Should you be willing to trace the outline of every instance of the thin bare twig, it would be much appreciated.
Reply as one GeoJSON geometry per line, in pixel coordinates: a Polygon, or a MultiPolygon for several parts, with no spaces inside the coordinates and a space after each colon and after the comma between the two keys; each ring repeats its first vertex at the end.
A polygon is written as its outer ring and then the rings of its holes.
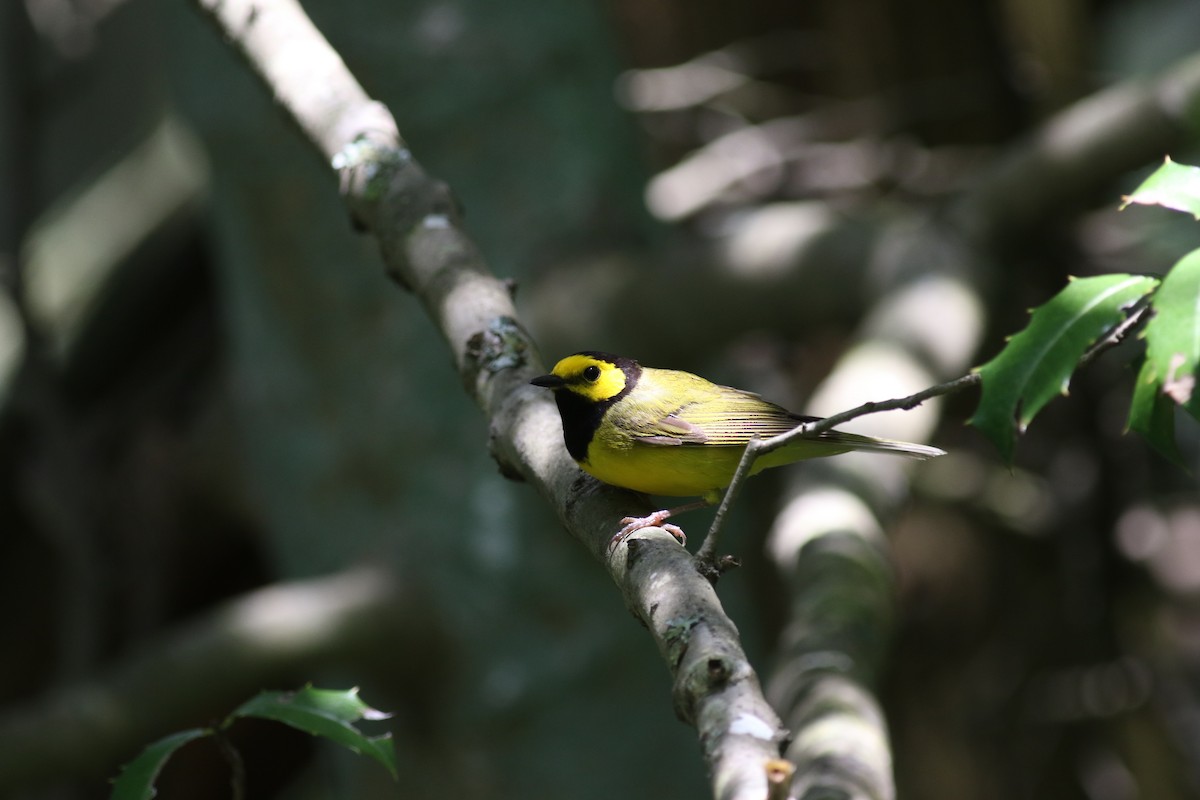
{"type": "Polygon", "coordinates": [[[930,387],[906,397],[882,401],[870,401],[854,408],[810,423],[805,423],[786,433],[767,439],[754,439],[747,445],[729,486],[726,490],[706,537],[695,556],[702,564],[715,567],[716,553],[720,534],[729,508],[758,458],[802,438],[814,438],[850,420],[869,414],[892,410],[911,410],[930,398],[953,393],[980,383],[979,373],[971,373],[956,379],[930,387]]]}
{"type": "Polygon", "coordinates": [[[1094,344],[1082,355],[1075,369],[1081,368],[1089,364],[1103,353],[1123,342],[1130,333],[1147,321],[1150,311],[1149,302],[1143,302],[1133,311],[1105,337],[1094,344]]]}
{"type": "Polygon", "coordinates": [[[232,800],[244,800],[245,796],[246,779],[245,764],[240,752],[232,742],[224,728],[218,727],[213,730],[213,736],[223,757],[229,765],[231,773],[230,778],[231,794],[232,800]]]}
{"type": "MultiPolygon", "coordinates": [[[[947,395],[981,383],[980,373],[973,372],[953,380],[936,385],[906,397],[883,401],[871,401],[849,410],[809,423],[805,423],[788,432],[769,439],[754,439],[747,445],[729,486],[725,492],[706,537],[695,557],[704,564],[714,566],[719,537],[729,509],[758,458],[802,438],[814,438],[850,420],[869,414],[892,410],[910,410],[932,397],[947,395]]],[[[1079,360],[1077,369],[1088,365],[1101,354],[1124,341],[1132,331],[1141,326],[1150,312],[1149,304],[1144,304],[1137,308],[1105,337],[1093,345],[1079,360]]]]}

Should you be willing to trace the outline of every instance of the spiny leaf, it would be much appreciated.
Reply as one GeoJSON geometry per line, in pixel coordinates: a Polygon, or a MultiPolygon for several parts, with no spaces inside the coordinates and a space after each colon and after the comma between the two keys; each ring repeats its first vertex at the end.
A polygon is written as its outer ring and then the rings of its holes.
{"type": "Polygon", "coordinates": [[[140,755],[123,767],[121,772],[115,781],[111,800],[149,800],[156,795],[154,783],[163,766],[173,753],[188,742],[212,734],[210,729],[190,729],[164,737],[146,747],[140,755]]]}
{"type": "Polygon", "coordinates": [[[1175,403],[1159,390],[1159,384],[1154,380],[1151,362],[1145,359],[1135,384],[1132,397],[1127,427],[1139,433],[1166,458],[1177,465],[1183,466],[1183,462],[1177,446],[1175,435],[1175,403]]]}
{"type": "Polygon", "coordinates": [[[1192,214],[1195,218],[1200,219],[1200,168],[1178,164],[1167,157],[1162,166],[1152,174],[1131,194],[1124,198],[1123,208],[1131,203],[1150,205],[1159,205],[1167,208],[1192,214]]]}
{"type": "Polygon", "coordinates": [[[1169,458],[1179,461],[1174,438],[1174,406],[1179,405],[1200,421],[1200,392],[1195,389],[1200,370],[1200,250],[1194,250],[1179,261],[1166,276],[1151,302],[1154,315],[1146,327],[1144,337],[1147,343],[1145,359],[1135,387],[1128,427],[1140,433],[1169,458]]]}
{"type": "Polygon", "coordinates": [[[1127,308],[1155,289],[1159,280],[1150,277],[1118,274],[1072,280],[1059,294],[1033,312],[1028,326],[1013,337],[996,357],[980,368],[983,387],[979,407],[970,421],[996,445],[1006,462],[1011,462],[1016,434],[1022,433],[1035,416],[1054,397],[1067,392],[1070,378],[1083,354],[1124,320],[1127,308]]]}
{"type": "Polygon", "coordinates": [[[257,717],[279,721],[305,732],[332,740],[357,753],[364,754],[378,761],[387,769],[394,779],[398,778],[394,749],[389,733],[375,738],[366,736],[351,724],[361,719],[378,720],[389,716],[366,705],[358,696],[356,688],[344,691],[316,689],[309,686],[297,692],[262,692],[238,708],[230,717],[257,717]]]}

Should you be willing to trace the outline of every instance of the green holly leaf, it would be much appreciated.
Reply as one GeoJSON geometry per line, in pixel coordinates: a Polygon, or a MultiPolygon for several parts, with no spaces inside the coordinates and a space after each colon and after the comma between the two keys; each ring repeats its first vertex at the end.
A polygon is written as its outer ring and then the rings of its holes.
{"type": "Polygon", "coordinates": [[[149,800],[156,795],[154,783],[166,762],[180,747],[194,740],[212,734],[211,729],[190,729],[164,737],[146,747],[140,755],[123,767],[114,784],[111,800],[149,800]]]}
{"type": "Polygon", "coordinates": [[[1175,163],[1168,156],[1162,166],[1152,174],[1131,194],[1124,198],[1123,208],[1132,203],[1151,205],[1159,205],[1167,208],[1192,214],[1195,218],[1200,219],[1200,168],[1175,163]]]}
{"type": "Polygon", "coordinates": [[[1126,319],[1127,309],[1153,291],[1159,282],[1153,277],[1118,274],[1071,280],[1059,294],[1033,312],[1028,326],[1010,339],[1000,354],[977,370],[982,376],[982,395],[978,409],[969,422],[987,436],[997,447],[1005,461],[1011,463],[1016,438],[1051,399],[1068,391],[1070,378],[1084,353],[1126,319]]]}
{"type": "Polygon", "coordinates": [[[1179,261],[1166,276],[1151,302],[1153,315],[1144,332],[1147,347],[1144,361],[1135,386],[1128,427],[1146,437],[1151,444],[1171,460],[1179,462],[1174,433],[1174,412],[1177,405],[1200,421],[1200,393],[1196,389],[1197,378],[1200,373],[1200,250],[1194,250],[1179,261]]]}
{"type": "Polygon", "coordinates": [[[1166,458],[1177,465],[1182,466],[1182,457],[1178,450],[1175,434],[1175,404],[1165,395],[1158,391],[1158,385],[1154,378],[1151,362],[1145,360],[1137,378],[1132,397],[1127,428],[1140,434],[1166,458]]]}
{"type": "Polygon", "coordinates": [[[367,736],[354,727],[353,723],[363,719],[378,720],[389,716],[370,707],[360,699],[357,688],[343,691],[316,689],[309,686],[297,692],[263,692],[248,701],[233,712],[232,717],[255,717],[279,721],[302,731],[331,740],[357,753],[366,755],[378,761],[387,769],[394,779],[398,778],[395,753],[390,734],[374,737],[367,736]]]}

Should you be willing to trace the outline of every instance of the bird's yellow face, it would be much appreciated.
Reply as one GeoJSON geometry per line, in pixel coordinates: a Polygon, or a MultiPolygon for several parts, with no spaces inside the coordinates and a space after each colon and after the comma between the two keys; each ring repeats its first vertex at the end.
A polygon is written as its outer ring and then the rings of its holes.
{"type": "Polygon", "coordinates": [[[570,455],[585,468],[589,460],[589,448],[609,409],[633,391],[639,380],[642,370],[635,360],[597,351],[584,351],[567,357],[557,362],[551,373],[532,379],[531,384],[552,390],[561,417],[565,444],[570,455]]]}
{"type": "Polygon", "coordinates": [[[581,353],[565,357],[557,363],[546,379],[553,377],[556,381],[542,380],[541,385],[558,390],[566,390],[594,403],[603,402],[614,398],[626,388],[628,377],[625,371],[617,364],[600,356],[587,353],[581,353]]]}

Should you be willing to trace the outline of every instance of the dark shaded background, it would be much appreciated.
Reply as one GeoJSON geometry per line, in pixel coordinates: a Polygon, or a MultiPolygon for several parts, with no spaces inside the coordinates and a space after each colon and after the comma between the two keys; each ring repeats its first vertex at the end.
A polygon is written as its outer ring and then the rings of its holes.
{"type": "MultiPolygon", "coordinates": [[[[267,724],[238,727],[255,797],[701,797],[708,791],[693,732],[673,719],[668,674],[604,576],[527,489],[502,479],[486,455],[484,424],[461,392],[441,341],[414,301],[385,280],[372,243],[351,230],[332,178],[212,29],[186,4],[136,0],[25,0],[2,9],[0,258],[19,302],[0,301],[0,643],[0,701],[14,705],[104,671],[225,599],[275,581],[317,576],[365,562],[395,564],[424,626],[316,669],[284,670],[269,687],[360,685],[367,701],[392,711],[402,774],[399,793],[375,765],[267,724]]],[[[798,407],[846,345],[865,304],[856,287],[795,282],[789,292],[721,293],[746,278],[727,243],[751,211],[800,209],[867,221],[913,212],[935,214],[1048,116],[1110,83],[1159,70],[1200,47],[1200,7],[1193,0],[1056,2],[922,0],[563,3],[319,1],[304,5],[370,93],[388,105],[423,164],[451,184],[494,271],[513,277],[547,359],[580,349],[609,349],[753,388],[798,407]],[[726,135],[774,122],[782,154],[682,207],[662,200],[664,171],[726,135]]],[[[909,798],[1182,798],[1200,795],[1200,509],[1194,480],[1121,433],[1131,376],[1127,355],[1102,358],[1032,427],[1011,472],[963,425],[974,397],[952,399],[938,441],[954,458],[920,472],[909,509],[891,532],[897,569],[897,629],[881,691],[888,712],[900,795],[909,798]]],[[[1161,272],[1196,241],[1195,226],[1151,209],[1114,210],[1140,176],[1096,163],[1104,190],[998,247],[982,360],[1069,276],[1116,269],[1161,272]]],[[[729,544],[747,564],[721,582],[722,595],[757,664],[767,661],[783,613],[770,569],[758,555],[777,482],[764,476],[745,497],[729,544]]],[[[224,766],[202,743],[185,751],[163,777],[162,798],[225,796],[224,766]]],[[[118,763],[81,770],[64,763],[61,780],[0,794],[33,798],[103,797],[118,763]]],[[[243,699],[240,695],[174,727],[205,724],[243,699]]],[[[1184,450],[1197,467],[1196,431],[1184,425],[1184,450]]]]}

